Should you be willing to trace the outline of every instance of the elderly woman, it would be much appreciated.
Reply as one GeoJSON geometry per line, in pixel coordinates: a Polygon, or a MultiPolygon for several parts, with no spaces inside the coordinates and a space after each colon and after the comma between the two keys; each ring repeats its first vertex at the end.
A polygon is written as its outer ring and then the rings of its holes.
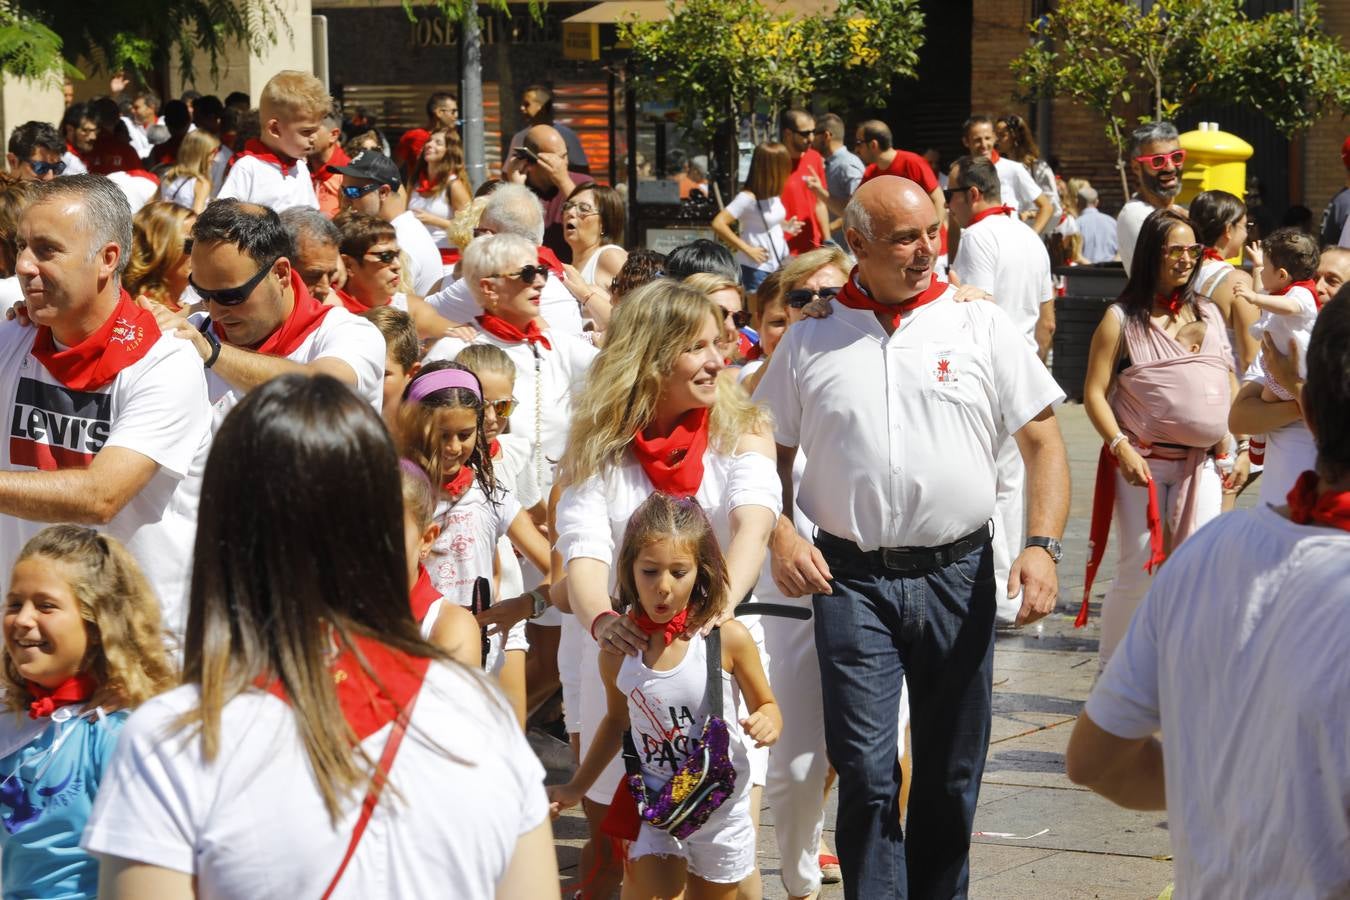
{"type": "Polygon", "coordinates": [[[1118,302],[1109,307],[1091,341],[1084,393],[1085,411],[1104,442],[1099,462],[1092,526],[1092,549],[1079,624],[1085,623],[1092,579],[1104,549],[1111,521],[1106,510],[1114,508],[1119,550],[1115,581],[1103,601],[1100,657],[1103,668],[1128,628],[1131,617],[1148,588],[1154,567],[1165,559],[1163,518],[1168,524],[1173,548],[1220,511],[1223,484],[1215,464],[1215,452],[1226,445],[1228,410],[1237,387],[1222,312],[1214,303],[1193,291],[1203,248],[1188,217],[1170,210],[1158,210],[1145,219],[1133,255],[1129,279],[1118,302]]]}
{"type": "Polygon", "coordinates": [[[593,323],[595,332],[604,332],[611,316],[612,298],[609,288],[629,256],[623,246],[625,209],[622,197],[612,188],[587,182],[573,190],[562,208],[564,237],[572,252],[572,263],[564,266],[564,283],[581,305],[584,317],[593,323]]]}
{"type": "MultiPolygon", "coordinates": [[[[558,482],[565,487],[557,508],[556,548],[565,566],[567,593],[577,624],[591,636],[582,644],[582,754],[586,752],[605,711],[605,696],[598,669],[599,652],[637,654],[647,646],[647,635],[629,618],[616,615],[611,604],[616,554],[631,514],[655,490],[694,498],[708,515],[727,558],[729,598],[746,598],[758,581],[770,532],[782,503],[768,413],[751,403],[732,378],[720,378],[728,351],[721,309],[703,293],[667,279],[644,286],[625,299],[611,324],[606,342],[577,405],[558,482]]],[[[617,759],[587,795],[586,810],[595,835],[618,783],[623,764],[617,759]]],[[[757,889],[754,851],[743,856],[729,854],[713,881],[729,883],[749,878],[757,889]]],[[[767,750],[749,749],[753,784],[762,785],[767,764],[767,750]]],[[[755,635],[758,623],[746,622],[755,635]]],[[[751,809],[759,809],[757,792],[751,809]]]]}

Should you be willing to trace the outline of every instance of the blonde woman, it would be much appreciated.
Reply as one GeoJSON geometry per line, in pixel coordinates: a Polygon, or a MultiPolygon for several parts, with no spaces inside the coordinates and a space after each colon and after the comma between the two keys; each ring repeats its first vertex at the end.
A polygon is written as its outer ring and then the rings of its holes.
{"type": "Polygon", "coordinates": [[[183,207],[194,213],[200,213],[210,200],[212,191],[211,168],[220,142],[215,136],[200,128],[187,134],[183,139],[176,157],[175,163],[160,180],[160,199],[183,207]]]}
{"type": "Polygon", "coordinates": [[[170,202],[153,202],[139,209],[133,218],[133,240],[130,257],[123,278],[124,287],[134,297],[145,297],[176,312],[184,308],[180,302],[188,286],[191,259],[184,245],[196,216],[191,210],[170,202]]]}
{"type": "Polygon", "coordinates": [[[683,283],[712,300],[721,312],[722,339],[729,349],[727,359],[730,365],[739,365],[747,359],[754,345],[740,330],[750,324],[750,313],[746,310],[745,291],[739,283],[714,273],[696,273],[685,278],[683,283]]]}
{"type": "MultiPolygon", "coordinates": [[[[649,637],[630,618],[618,616],[611,607],[616,554],[630,516],[654,490],[694,498],[708,515],[727,560],[729,606],[719,611],[719,621],[733,615],[732,605],[747,597],[759,577],[770,533],[782,503],[769,415],[750,400],[732,378],[720,378],[728,352],[723,310],[704,294],[688,286],[661,279],[634,291],[617,310],[583,392],[574,400],[571,429],[558,476],[564,487],[557,509],[556,546],[565,567],[568,600],[577,625],[589,636],[581,641],[581,750],[583,757],[606,710],[598,666],[599,652],[637,654],[647,647],[649,637]]],[[[691,872],[704,880],[722,884],[746,879],[750,895],[759,895],[753,847],[746,856],[729,854],[714,867],[692,859],[691,872]]],[[[619,779],[623,764],[617,759],[586,795],[586,811],[595,838],[619,779]]],[[[767,750],[749,748],[753,784],[762,785],[767,764],[767,750]]],[[[679,848],[651,850],[638,844],[629,851],[632,859],[649,852],[680,852],[679,848]]],[[[760,642],[759,622],[745,622],[760,642]]],[[[752,809],[758,810],[758,792],[752,797],[752,809]]]]}

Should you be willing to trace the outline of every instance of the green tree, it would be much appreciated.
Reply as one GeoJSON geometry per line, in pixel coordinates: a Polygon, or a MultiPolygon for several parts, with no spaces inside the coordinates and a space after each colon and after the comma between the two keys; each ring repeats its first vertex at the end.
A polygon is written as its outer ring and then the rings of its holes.
{"type": "Polygon", "coordinates": [[[1029,25],[1034,44],[1011,64],[1022,100],[1060,96],[1073,99],[1102,115],[1108,139],[1116,146],[1122,183],[1128,193],[1123,155],[1128,132],[1134,122],[1171,118],[1196,103],[1247,104],[1259,109],[1286,135],[1308,127],[1325,111],[1350,108],[1350,58],[1338,40],[1321,29],[1315,2],[1307,0],[1297,12],[1274,13],[1253,20],[1245,15],[1243,0],[1158,0],[1144,13],[1139,5],[1118,0],[1060,0],[1054,11],[1029,25]]]}
{"type": "Polygon", "coordinates": [[[0,0],[0,73],[6,76],[45,82],[58,81],[71,73],[70,68],[61,55],[61,38],[49,28],[16,9],[6,0],[0,0]]]}

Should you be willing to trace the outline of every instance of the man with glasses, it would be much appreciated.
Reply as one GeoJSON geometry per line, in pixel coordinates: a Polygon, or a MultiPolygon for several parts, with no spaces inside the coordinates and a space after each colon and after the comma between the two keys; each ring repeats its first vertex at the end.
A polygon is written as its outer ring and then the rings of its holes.
{"type": "Polygon", "coordinates": [[[577,186],[594,182],[589,175],[568,171],[569,149],[560,132],[552,126],[540,124],[526,130],[521,146],[514,150],[503,168],[503,181],[526,185],[544,205],[544,233],[542,242],[562,263],[571,263],[572,251],[564,236],[562,206],[577,186]]]}
{"type": "Polygon", "coordinates": [[[344,309],[320,303],[310,294],[292,261],[296,251],[289,233],[274,210],[230,198],[210,203],[193,225],[190,285],[204,303],[206,315],[189,318],[152,303],[160,327],[188,341],[198,353],[200,365],[208,371],[208,390],[217,426],[243,395],[258,385],[282,374],[328,375],[345,383],[380,411],[386,346],[376,326],[344,309]]]}
{"type": "MultiPolygon", "coordinates": [[[[992,302],[1007,314],[1030,348],[1044,361],[1049,354],[1054,327],[1054,292],[1049,255],[1040,237],[1001,200],[1001,185],[995,166],[984,156],[963,156],[952,165],[949,176],[950,213],[962,230],[958,252],[952,264],[953,282],[975,287],[992,294],[992,302]]],[[[1025,468],[1015,440],[1007,436],[995,446],[997,461],[997,489],[993,549],[998,626],[1012,627],[1021,606],[1020,591],[1011,593],[1006,590],[1013,554],[1021,550],[1025,524],[1025,468]]]]}
{"type": "Polygon", "coordinates": [[[1180,147],[1178,131],[1170,121],[1157,121],[1140,126],[1131,134],[1129,164],[1138,188],[1138,193],[1124,205],[1117,217],[1118,251],[1127,275],[1130,269],[1135,245],[1144,220],[1156,209],[1171,209],[1185,213],[1184,209],[1174,202],[1182,187],[1181,174],[1186,152],[1180,147]]]}
{"type": "Polygon", "coordinates": [[[866,166],[864,162],[850,150],[846,143],[844,121],[835,113],[826,113],[817,122],[812,146],[824,159],[826,178],[824,186],[812,178],[807,178],[807,183],[826,203],[830,216],[831,239],[839,246],[843,246],[842,215],[844,206],[862,182],[866,166]]]}
{"type": "Polygon", "coordinates": [[[88,105],[84,103],[76,103],[69,107],[62,117],[61,128],[65,142],[65,152],[62,156],[62,161],[66,163],[65,175],[83,174],[88,171],[87,162],[98,134],[98,128],[88,105]]]}
{"type": "Polygon", "coordinates": [[[812,177],[818,185],[825,185],[826,179],[823,157],[812,146],[816,125],[813,115],[803,110],[794,108],[783,111],[780,117],[780,140],[788,150],[791,158],[792,168],[780,196],[789,220],[795,218],[802,223],[801,229],[786,242],[793,255],[821,246],[828,234],[829,212],[825,202],[809,184],[807,178],[812,177]]]}
{"type": "Polygon", "coordinates": [[[390,158],[376,151],[367,150],[359,153],[345,166],[329,166],[330,171],[342,175],[341,204],[344,209],[352,209],[378,216],[391,224],[395,231],[399,248],[408,256],[411,282],[415,294],[423,298],[439,289],[442,281],[443,267],[439,250],[427,229],[407,207],[407,202],[398,168],[390,158]]]}
{"type": "Polygon", "coordinates": [[[432,133],[438,131],[449,131],[457,134],[459,119],[458,101],[454,94],[442,90],[431,94],[426,103],[425,109],[427,125],[410,129],[401,136],[393,153],[394,161],[408,171],[412,171],[432,133]]]}
{"type": "Polygon", "coordinates": [[[85,174],[39,183],[18,224],[16,269],[32,328],[12,324],[0,330],[0,419],[6,432],[0,443],[0,571],[7,572],[24,543],[47,523],[72,522],[99,527],[121,540],[140,563],[161,603],[168,630],[181,635],[195,529],[198,488],[210,442],[210,420],[202,364],[186,345],[162,334],[152,313],[137,305],[120,285],[132,244],[131,212],[121,191],[104,177],[85,174]]]}
{"type": "Polygon", "coordinates": [[[8,143],[7,161],[9,172],[26,181],[49,181],[63,174],[67,167],[61,158],[66,149],[65,144],[55,127],[46,122],[30,121],[19,126],[11,133],[8,143]]]}

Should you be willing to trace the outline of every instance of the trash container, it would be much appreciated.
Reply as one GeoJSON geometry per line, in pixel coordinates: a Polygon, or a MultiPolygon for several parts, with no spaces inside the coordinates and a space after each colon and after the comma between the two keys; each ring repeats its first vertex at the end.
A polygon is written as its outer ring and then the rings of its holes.
{"type": "Polygon", "coordinates": [[[1118,299],[1127,281],[1126,273],[1119,262],[1095,265],[1062,267],[1053,269],[1055,275],[1066,277],[1066,294],[1055,299],[1056,329],[1052,340],[1053,354],[1052,374],[1070,401],[1082,402],[1091,338],[1107,308],[1118,299]]]}

